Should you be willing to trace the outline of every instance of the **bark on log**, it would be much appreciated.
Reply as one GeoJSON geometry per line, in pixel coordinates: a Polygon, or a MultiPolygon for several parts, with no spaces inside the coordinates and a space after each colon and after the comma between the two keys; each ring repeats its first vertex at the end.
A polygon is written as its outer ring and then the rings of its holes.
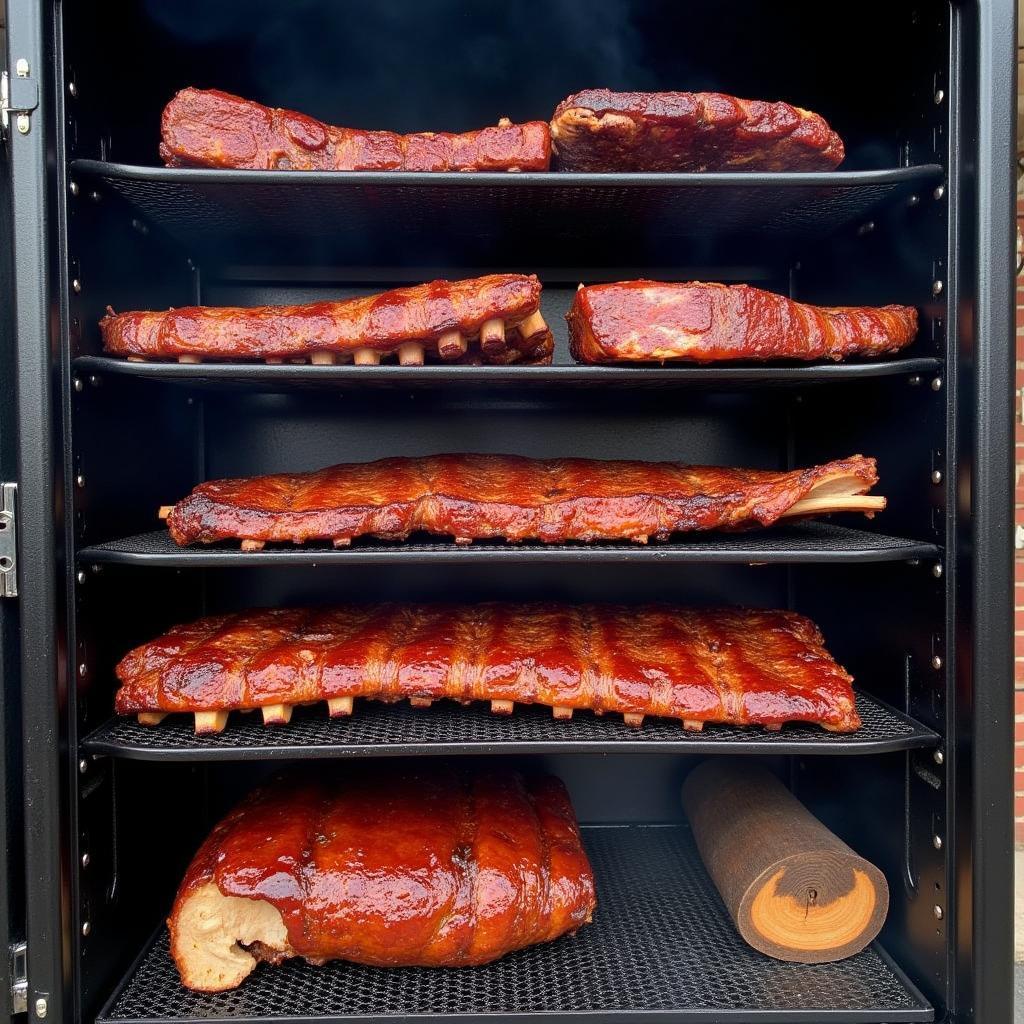
{"type": "Polygon", "coordinates": [[[887,882],[881,872],[835,836],[766,769],[738,760],[717,758],[701,763],[684,781],[682,798],[703,862],[742,938],[754,948],[781,961],[820,963],[843,959],[861,951],[875,938],[885,920],[889,899],[887,882]]]}

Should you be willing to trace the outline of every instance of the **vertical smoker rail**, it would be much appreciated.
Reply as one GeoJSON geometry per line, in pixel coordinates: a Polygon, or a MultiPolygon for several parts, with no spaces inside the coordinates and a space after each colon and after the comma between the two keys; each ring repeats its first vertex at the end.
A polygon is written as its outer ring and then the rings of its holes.
{"type": "Polygon", "coordinates": [[[1014,334],[1012,329],[1014,301],[1015,127],[1016,69],[1014,4],[1008,0],[986,0],[967,6],[978,25],[978,115],[976,275],[977,299],[974,345],[974,394],[964,390],[962,400],[973,404],[976,426],[969,455],[974,465],[970,489],[973,627],[971,662],[973,706],[970,767],[973,786],[973,833],[970,934],[970,992],[961,993],[957,1010],[979,1022],[1007,1020],[1012,1016],[1013,980],[1011,960],[1012,934],[1012,870],[1013,622],[1013,554],[1012,547],[1014,334]]]}
{"type": "Polygon", "coordinates": [[[14,270],[14,323],[15,335],[14,400],[18,424],[17,469],[19,488],[18,559],[22,569],[18,601],[22,627],[20,664],[23,720],[26,924],[29,1022],[71,1020],[67,988],[71,974],[65,956],[68,907],[60,844],[65,832],[66,787],[62,784],[60,732],[60,668],[58,658],[58,602],[64,595],[57,578],[57,547],[64,534],[55,528],[62,460],[55,446],[57,409],[51,391],[58,359],[51,349],[51,302],[57,246],[51,243],[54,180],[47,166],[47,144],[56,124],[50,87],[53,71],[46,42],[51,8],[34,0],[21,0],[7,5],[8,60],[12,75],[19,59],[27,60],[29,74],[38,91],[39,105],[31,114],[29,130],[24,134],[12,120],[8,141],[12,183],[12,246],[18,257],[14,270]]]}

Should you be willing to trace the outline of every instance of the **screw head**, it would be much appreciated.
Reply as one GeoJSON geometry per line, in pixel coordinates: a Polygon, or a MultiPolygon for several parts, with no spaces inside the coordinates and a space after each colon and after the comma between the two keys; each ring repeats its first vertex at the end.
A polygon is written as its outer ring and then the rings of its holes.
{"type": "Polygon", "coordinates": [[[72,288],[75,293],[80,293],[82,289],[81,281],[77,278],[72,279],[72,288]]]}
{"type": "Polygon", "coordinates": [[[48,1008],[48,1004],[46,998],[41,997],[36,999],[34,1006],[35,1013],[38,1018],[43,1019],[47,1016],[48,1008]]]}
{"type": "Polygon", "coordinates": [[[938,835],[933,835],[933,847],[937,850],[941,850],[943,846],[943,842],[942,837],[938,835]]]}
{"type": "Polygon", "coordinates": [[[73,380],[73,387],[76,392],[80,392],[84,389],[84,384],[81,378],[75,377],[73,380]]]}
{"type": "Polygon", "coordinates": [[[78,93],[76,82],[72,81],[68,83],[68,90],[69,94],[73,97],[77,97],[78,93]]]}
{"type": "Polygon", "coordinates": [[[943,101],[945,97],[944,89],[937,89],[934,95],[934,101],[936,105],[940,105],[943,101]]]}
{"type": "Polygon", "coordinates": [[[84,868],[88,868],[91,862],[91,858],[89,852],[84,852],[81,857],[81,866],[84,868]]]}
{"type": "Polygon", "coordinates": [[[84,921],[81,926],[81,933],[83,937],[87,937],[91,932],[91,925],[89,921],[84,921]]]}
{"type": "Polygon", "coordinates": [[[943,667],[943,662],[942,658],[938,655],[934,655],[931,659],[931,664],[934,670],[939,670],[943,667]]]}
{"type": "Polygon", "coordinates": [[[95,202],[98,202],[101,198],[101,194],[95,190],[90,193],[90,199],[95,202]]]}
{"type": "Polygon", "coordinates": [[[87,664],[81,663],[78,669],[78,673],[80,677],[85,678],[88,673],[88,669],[87,664]]]}
{"type": "Polygon", "coordinates": [[[78,196],[80,192],[80,188],[77,182],[71,181],[69,184],[69,190],[72,196],[78,196]]]}
{"type": "Polygon", "coordinates": [[[942,293],[944,286],[942,280],[934,280],[932,286],[932,292],[933,296],[937,297],[942,293]]]}
{"type": "Polygon", "coordinates": [[[19,58],[16,62],[15,68],[17,76],[24,78],[29,76],[30,72],[30,66],[28,60],[24,58],[19,58]]]}
{"type": "Polygon", "coordinates": [[[944,762],[944,755],[942,750],[936,749],[933,753],[933,761],[938,765],[942,765],[944,762]]]}
{"type": "Polygon", "coordinates": [[[944,197],[945,193],[945,186],[941,184],[933,190],[933,196],[935,200],[940,200],[944,197]]]}
{"type": "Polygon", "coordinates": [[[930,386],[933,391],[939,391],[942,387],[943,382],[941,377],[935,377],[930,381],[930,386]]]}
{"type": "Polygon", "coordinates": [[[97,375],[89,375],[89,381],[90,385],[94,387],[98,387],[102,382],[102,378],[97,375]]]}
{"type": "Polygon", "coordinates": [[[942,482],[943,476],[942,471],[937,469],[932,471],[931,475],[931,479],[932,483],[937,485],[942,482]]]}
{"type": "Polygon", "coordinates": [[[920,197],[914,193],[913,195],[909,196],[907,202],[907,206],[912,207],[917,206],[920,202],[920,197]]]}
{"type": "Polygon", "coordinates": [[[942,920],[944,916],[943,908],[938,905],[933,906],[933,914],[937,920],[942,920]]]}
{"type": "MultiPolygon", "coordinates": [[[[77,488],[85,488],[86,480],[83,474],[80,473],[76,475],[75,481],[77,488]]],[[[81,389],[76,388],[77,391],[81,389]]]]}
{"type": "Polygon", "coordinates": [[[76,575],[76,579],[79,584],[84,584],[87,578],[86,574],[84,570],[79,570],[76,575]]]}
{"type": "Polygon", "coordinates": [[[22,113],[18,114],[16,123],[19,133],[24,135],[29,133],[30,129],[30,123],[29,114],[22,113]]]}
{"type": "Polygon", "coordinates": [[[912,386],[919,386],[922,379],[920,375],[913,375],[908,378],[908,383],[912,386]]]}
{"type": "Polygon", "coordinates": [[[78,766],[80,774],[84,774],[88,771],[89,765],[88,761],[84,757],[79,762],[78,766]]]}
{"type": "Polygon", "coordinates": [[[937,579],[942,577],[943,573],[943,568],[941,563],[935,563],[932,567],[932,575],[937,579]]]}

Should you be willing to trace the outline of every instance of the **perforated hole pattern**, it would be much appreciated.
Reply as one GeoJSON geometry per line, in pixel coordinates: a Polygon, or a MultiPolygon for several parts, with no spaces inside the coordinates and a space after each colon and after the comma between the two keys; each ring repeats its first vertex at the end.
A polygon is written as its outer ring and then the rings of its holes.
{"type": "Polygon", "coordinates": [[[276,968],[263,965],[235,991],[214,995],[195,994],[182,989],[163,931],[100,1020],[189,1020],[221,1016],[242,1021],[289,1016],[305,1018],[344,1016],[367,1018],[455,1014],[477,1016],[544,1013],[596,1013],[622,1020],[641,1011],[667,1011],[678,1021],[703,1012],[749,1011],[842,1012],[844,1020],[901,1021],[933,1019],[931,1011],[900,979],[874,947],[843,962],[811,966],[780,963],[750,949],[738,936],[697,855],[689,831],[681,826],[586,828],[585,834],[598,886],[599,903],[593,923],[572,937],[518,952],[486,967],[455,969],[378,969],[337,962],[318,968],[296,960],[276,968]]]}
{"type": "Polygon", "coordinates": [[[334,756],[342,752],[367,755],[457,752],[458,746],[481,745],[511,752],[517,749],[560,749],[585,744],[612,751],[629,747],[648,751],[667,746],[678,753],[695,753],[710,746],[743,744],[763,748],[765,753],[855,752],[862,747],[897,749],[933,743],[935,734],[896,714],[867,695],[859,693],[856,703],[863,722],[860,731],[850,734],[831,734],[816,726],[792,724],[775,733],[756,727],[707,726],[701,733],[684,731],[678,721],[647,719],[639,730],[626,725],[620,718],[577,711],[571,721],[556,721],[548,707],[518,705],[511,716],[493,716],[484,702],[465,707],[443,700],[428,708],[413,708],[406,702],[390,705],[368,700],[357,701],[352,718],[329,719],[324,704],[297,709],[289,725],[264,727],[257,714],[234,713],[222,734],[195,736],[192,716],[172,716],[156,727],[140,726],[134,718],[111,720],[86,739],[84,750],[114,754],[143,751],[158,757],[193,754],[196,759],[207,759],[218,752],[228,756],[334,756]]]}

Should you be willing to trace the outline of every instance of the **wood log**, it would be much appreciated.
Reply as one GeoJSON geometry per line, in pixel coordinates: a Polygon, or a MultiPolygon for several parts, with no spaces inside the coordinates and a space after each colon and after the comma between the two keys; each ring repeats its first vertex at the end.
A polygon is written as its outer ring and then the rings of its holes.
{"type": "Polygon", "coordinates": [[[841,960],[863,950],[876,936],[884,923],[890,899],[884,875],[835,836],[767,770],[739,759],[717,758],[703,762],[689,774],[683,785],[682,799],[701,857],[739,933],[750,946],[774,958],[798,963],[820,963],[841,960]]]}

